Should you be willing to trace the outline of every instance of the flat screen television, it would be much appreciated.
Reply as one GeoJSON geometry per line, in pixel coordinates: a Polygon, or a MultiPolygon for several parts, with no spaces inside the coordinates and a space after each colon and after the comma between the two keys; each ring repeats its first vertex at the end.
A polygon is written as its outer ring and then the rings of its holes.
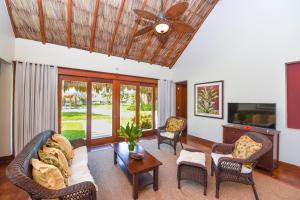
{"type": "Polygon", "coordinates": [[[272,129],[276,129],[276,104],[270,103],[228,103],[228,123],[246,125],[259,127],[272,129]]]}

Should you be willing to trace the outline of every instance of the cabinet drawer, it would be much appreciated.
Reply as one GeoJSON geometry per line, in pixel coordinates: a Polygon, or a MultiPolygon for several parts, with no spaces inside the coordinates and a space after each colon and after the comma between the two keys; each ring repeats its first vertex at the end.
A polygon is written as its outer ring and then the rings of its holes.
{"type": "Polygon", "coordinates": [[[232,144],[241,137],[244,133],[244,131],[238,129],[230,128],[224,128],[223,137],[223,143],[232,144]]]}

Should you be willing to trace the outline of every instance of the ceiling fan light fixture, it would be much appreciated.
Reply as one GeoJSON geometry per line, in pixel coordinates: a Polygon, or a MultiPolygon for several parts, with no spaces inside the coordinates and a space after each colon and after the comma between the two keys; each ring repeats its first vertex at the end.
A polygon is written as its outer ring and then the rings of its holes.
{"type": "Polygon", "coordinates": [[[170,28],[169,24],[168,24],[164,22],[160,22],[162,23],[158,23],[155,27],[156,32],[162,34],[167,33],[170,28]]]}

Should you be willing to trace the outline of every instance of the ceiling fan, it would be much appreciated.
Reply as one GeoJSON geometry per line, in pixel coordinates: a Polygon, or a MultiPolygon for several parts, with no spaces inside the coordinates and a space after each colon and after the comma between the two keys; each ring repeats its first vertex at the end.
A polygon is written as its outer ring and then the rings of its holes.
{"type": "Polygon", "coordinates": [[[149,21],[145,23],[142,24],[148,24],[147,26],[137,31],[134,36],[137,37],[147,33],[151,31],[153,31],[155,35],[162,44],[163,45],[167,42],[169,35],[174,31],[178,32],[179,33],[192,33],[195,31],[194,28],[187,24],[179,20],[179,17],[183,15],[183,14],[187,9],[189,5],[187,2],[184,2],[178,3],[172,6],[165,12],[164,11],[163,4],[163,0],[161,0],[161,6],[159,14],[157,15],[147,11],[136,9],[134,9],[135,14],[136,14],[145,20],[149,21]]]}

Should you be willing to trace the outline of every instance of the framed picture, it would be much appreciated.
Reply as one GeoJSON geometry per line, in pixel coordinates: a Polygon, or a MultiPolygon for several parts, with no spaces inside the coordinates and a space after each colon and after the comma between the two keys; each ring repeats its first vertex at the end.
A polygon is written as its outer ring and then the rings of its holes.
{"type": "Polygon", "coordinates": [[[195,84],[195,94],[194,110],[195,116],[199,116],[215,118],[223,119],[223,81],[215,81],[213,82],[199,83],[195,84]]]}

